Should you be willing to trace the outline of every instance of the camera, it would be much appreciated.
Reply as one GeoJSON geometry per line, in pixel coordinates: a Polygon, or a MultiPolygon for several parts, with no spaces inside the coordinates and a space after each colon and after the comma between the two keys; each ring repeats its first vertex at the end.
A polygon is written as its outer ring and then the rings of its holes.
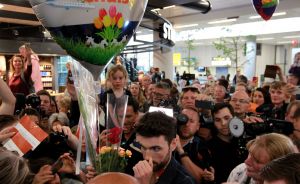
{"type": "Polygon", "coordinates": [[[213,101],[203,100],[195,100],[195,104],[196,108],[199,108],[212,110],[214,109],[215,103],[213,101]]]}
{"type": "Polygon", "coordinates": [[[40,97],[35,94],[31,94],[27,96],[26,95],[26,99],[25,101],[26,105],[31,107],[39,111],[40,109],[41,102],[40,97]]]}
{"type": "Polygon", "coordinates": [[[267,133],[280,133],[286,135],[290,135],[294,130],[293,124],[290,122],[282,120],[268,118],[263,121],[265,122],[249,123],[245,123],[243,122],[239,119],[235,117],[229,122],[229,128],[232,135],[236,137],[249,138],[253,138],[259,135],[267,133]]]}
{"type": "Polygon", "coordinates": [[[61,145],[67,142],[68,138],[69,137],[62,132],[53,132],[49,134],[49,136],[50,142],[56,145],[61,145]]]}
{"type": "Polygon", "coordinates": [[[177,126],[179,126],[186,125],[189,119],[187,115],[183,114],[178,114],[176,117],[177,122],[177,126]]]}

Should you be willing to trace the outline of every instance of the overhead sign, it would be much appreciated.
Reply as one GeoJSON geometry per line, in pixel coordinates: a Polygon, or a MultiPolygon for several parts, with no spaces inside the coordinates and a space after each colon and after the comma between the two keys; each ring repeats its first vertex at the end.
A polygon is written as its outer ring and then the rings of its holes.
{"type": "Polygon", "coordinates": [[[167,40],[173,41],[175,34],[174,35],[174,30],[172,24],[168,23],[169,22],[164,22],[161,26],[160,24],[161,29],[160,29],[161,31],[159,35],[161,36],[159,37],[167,40]]]}
{"type": "Polygon", "coordinates": [[[213,57],[211,62],[212,64],[212,66],[231,66],[231,62],[230,58],[226,57],[228,58],[222,57],[213,57]]]}

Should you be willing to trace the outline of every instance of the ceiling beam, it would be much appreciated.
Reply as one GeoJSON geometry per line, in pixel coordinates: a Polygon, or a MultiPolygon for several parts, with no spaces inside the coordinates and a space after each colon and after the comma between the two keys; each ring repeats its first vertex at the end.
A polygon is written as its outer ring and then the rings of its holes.
{"type": "Polygon", "coordinates": [[[6,18],[0,17],[0,22],[11,23],[15,24],[30,25],[37,26],[42,24],[38,21],[29,20],[25,20],[10,18],[6,18]]]}
{"type": "Polygon", "coordinates": [[[14,12],[23,13],[30,14],[34,14],[33,10],[32,9],[32,8],[25,7],[12,5],[0,3],[3,5],[3,9],[2,7],[1,10],[11,11],[14,12]]]}

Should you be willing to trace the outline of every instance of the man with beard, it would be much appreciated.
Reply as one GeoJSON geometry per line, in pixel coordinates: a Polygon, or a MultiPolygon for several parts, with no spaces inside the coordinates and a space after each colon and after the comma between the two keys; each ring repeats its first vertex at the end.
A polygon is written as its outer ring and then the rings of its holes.
{"type": "Polygon", "coordinates": [[[203,183],[210,182],[214,180],[214,169],[210,165],[210,154],[204,142],[198,137],[194,136],[197,131],[199,130],[200,126],[199,117],[198,113],[195,109],[191,108],[184,108],[181,113],[185,115],[189,120],[183,125],[178,125],[178,142],[176,150],[175,158],[180,162],[181,162],[184,167],[198,182],[203,183]]]}
{"type": "Polygon", "coordinates": [[[140,145],[144,160],[140,161],[133,167],[134,173],[135,178],[137,178],[140,184],[195,184],[195,181],[193,179],[177,161],[172,157],[172,153],[175,149],[177,144],[176,137],[176,127],[175,120],[161,112],[151,112],[144,115],[139,122],[136,127],[136,140],[140,145]]]}

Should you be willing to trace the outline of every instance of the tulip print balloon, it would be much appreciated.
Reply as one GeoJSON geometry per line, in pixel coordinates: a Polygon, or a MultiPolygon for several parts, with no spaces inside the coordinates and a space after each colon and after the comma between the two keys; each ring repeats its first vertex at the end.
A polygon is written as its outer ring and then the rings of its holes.
{"type": "Polygon", "coordinates": [[[85,66],[93,67],[106,65],[114,56],[122,51],[134,33],[142,18],[147,4],[147,0],[29,0],[30,3],[37,17],[43,25],[51,34],[57,43],[70,55],[80,62],[85,66]]]}

